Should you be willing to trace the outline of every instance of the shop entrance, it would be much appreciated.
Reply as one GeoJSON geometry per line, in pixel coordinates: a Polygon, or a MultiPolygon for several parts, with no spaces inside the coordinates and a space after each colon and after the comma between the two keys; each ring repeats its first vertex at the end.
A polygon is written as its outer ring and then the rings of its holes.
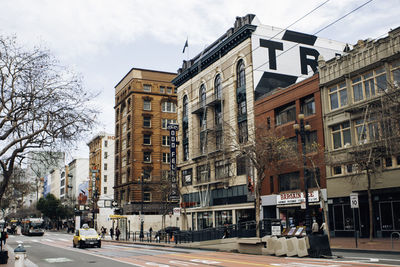
{"type": "MultiPolygon", "coordinates": [[[[279,214],[282,225],[283,228],[287,228],[299,226],[305,226],[306,209],[301,209],[299,205],[295,207],[291,207],[279,208],[279,214]]],[[[322,216],[322,212],[319,210],[319,206],[314,205],[310,206],[309,205],[311,221],[315,219],[318,223],[320,225],[322,224],[323,220],[322,216]]]]}

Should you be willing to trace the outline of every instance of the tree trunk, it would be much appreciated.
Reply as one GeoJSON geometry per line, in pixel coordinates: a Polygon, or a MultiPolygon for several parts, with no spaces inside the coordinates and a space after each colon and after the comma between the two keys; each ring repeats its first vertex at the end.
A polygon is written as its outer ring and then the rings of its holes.
{"type": "MultiPolygon", "coordinates": [[[[260,237],[260,205],[261,185],[260,187],[261,181],[261,177],[257,177],[260,179],[256,179],[255,184],[255,191],[254,189],[255,195],[255,212],[256,230],[256,237],[260,237]]],[[[259,173],[258,171],[257,173],[259,173]]]]}
{"type": "Polygon", "coordinates": [[[373,206],[372,202],[371,183],[371,178],[370,173],[368,167],[366,171],[367,173],[367,177],[368,185],[367,189],[368,195],[369,215],[369,237],[370,241],[372,241],[373,235],[374,224],[373,221],[373,206]]]}

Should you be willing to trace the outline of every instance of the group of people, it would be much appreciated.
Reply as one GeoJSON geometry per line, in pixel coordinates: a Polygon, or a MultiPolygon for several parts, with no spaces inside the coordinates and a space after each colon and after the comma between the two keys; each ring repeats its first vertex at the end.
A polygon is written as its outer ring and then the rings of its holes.
{"type": "MultiPolygon", "coordinates": [[[[119,239],[121,232],[119,228],[118,229],[118,225],[115,229],[115,232],[114,229],[112,227],[110,228],[109,233],[112,240],[114,239],[114,233],[116,237],[116,240],[120,240],[119,239]]],[[[101,237],[104,238],[107,232],[107,228],[106,228],[102,226],[101,229],[101,237]]]]}

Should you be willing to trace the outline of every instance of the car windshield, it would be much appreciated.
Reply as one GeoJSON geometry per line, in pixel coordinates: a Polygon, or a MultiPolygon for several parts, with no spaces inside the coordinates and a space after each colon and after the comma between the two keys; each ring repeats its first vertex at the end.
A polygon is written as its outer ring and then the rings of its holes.
{"type": "Polygon", "coordinates": [[[80,230],[80,235],[84,236],[97,235],[97,232],[93,229],[82,229],[84,230],[80,230]]]}

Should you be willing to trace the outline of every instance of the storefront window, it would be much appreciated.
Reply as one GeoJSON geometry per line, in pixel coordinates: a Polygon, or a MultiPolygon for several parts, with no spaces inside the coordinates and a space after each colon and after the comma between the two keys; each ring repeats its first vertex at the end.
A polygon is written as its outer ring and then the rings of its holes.
{"type": "Polygon", "coordinates": [[[251,221],[255,220],[255,213],[254,209],[246,209],[242,210],[237,210],[236,213],[236,223],[239,224],[244,222],[251,221]]]}
{"type": "Polygon", "coordinates": [[[215,216],[216,214],[216,226],[222,226],[228,224],[232,224],[232,210],[225,210],[223,211],[216,211],[215,216]]]}
{"type": "Polygon", "coordinates": [[[212,219],[212,212],[210,211],[208,212],[201,212],[197,213],[197,226],[198,230],[209,228],[212,228],[213,226],[212,219]]]}
{"type": "Polygon", "coordinates": [[[343,212],[342,205],[335,205],[334,208],[334,224],[335,230],[344,230],[343,216],[343,212]]]}
{"type": "Polygon", "coordinates": [[[391,209],[392,211],[391,202],[382,202],[384,203],[380,203],[381,219],[381,229],[384,230],[393,230],[393,221],[392,214],[391,209]]]}
{"type": "Polygon", "coordinates": [[[393,202],[393,210],[394,226],[395,230],[400,230],[400,201],[396,202],[393,202]]]}
{"type": "Polygon", "coordinates": [[[340,230],[353,231],[354,229],[353,212],[350,206],[351,205],[346,204],[344,205],[335,205],[334,208],[334,228],[336,231],[340,230]]]}

